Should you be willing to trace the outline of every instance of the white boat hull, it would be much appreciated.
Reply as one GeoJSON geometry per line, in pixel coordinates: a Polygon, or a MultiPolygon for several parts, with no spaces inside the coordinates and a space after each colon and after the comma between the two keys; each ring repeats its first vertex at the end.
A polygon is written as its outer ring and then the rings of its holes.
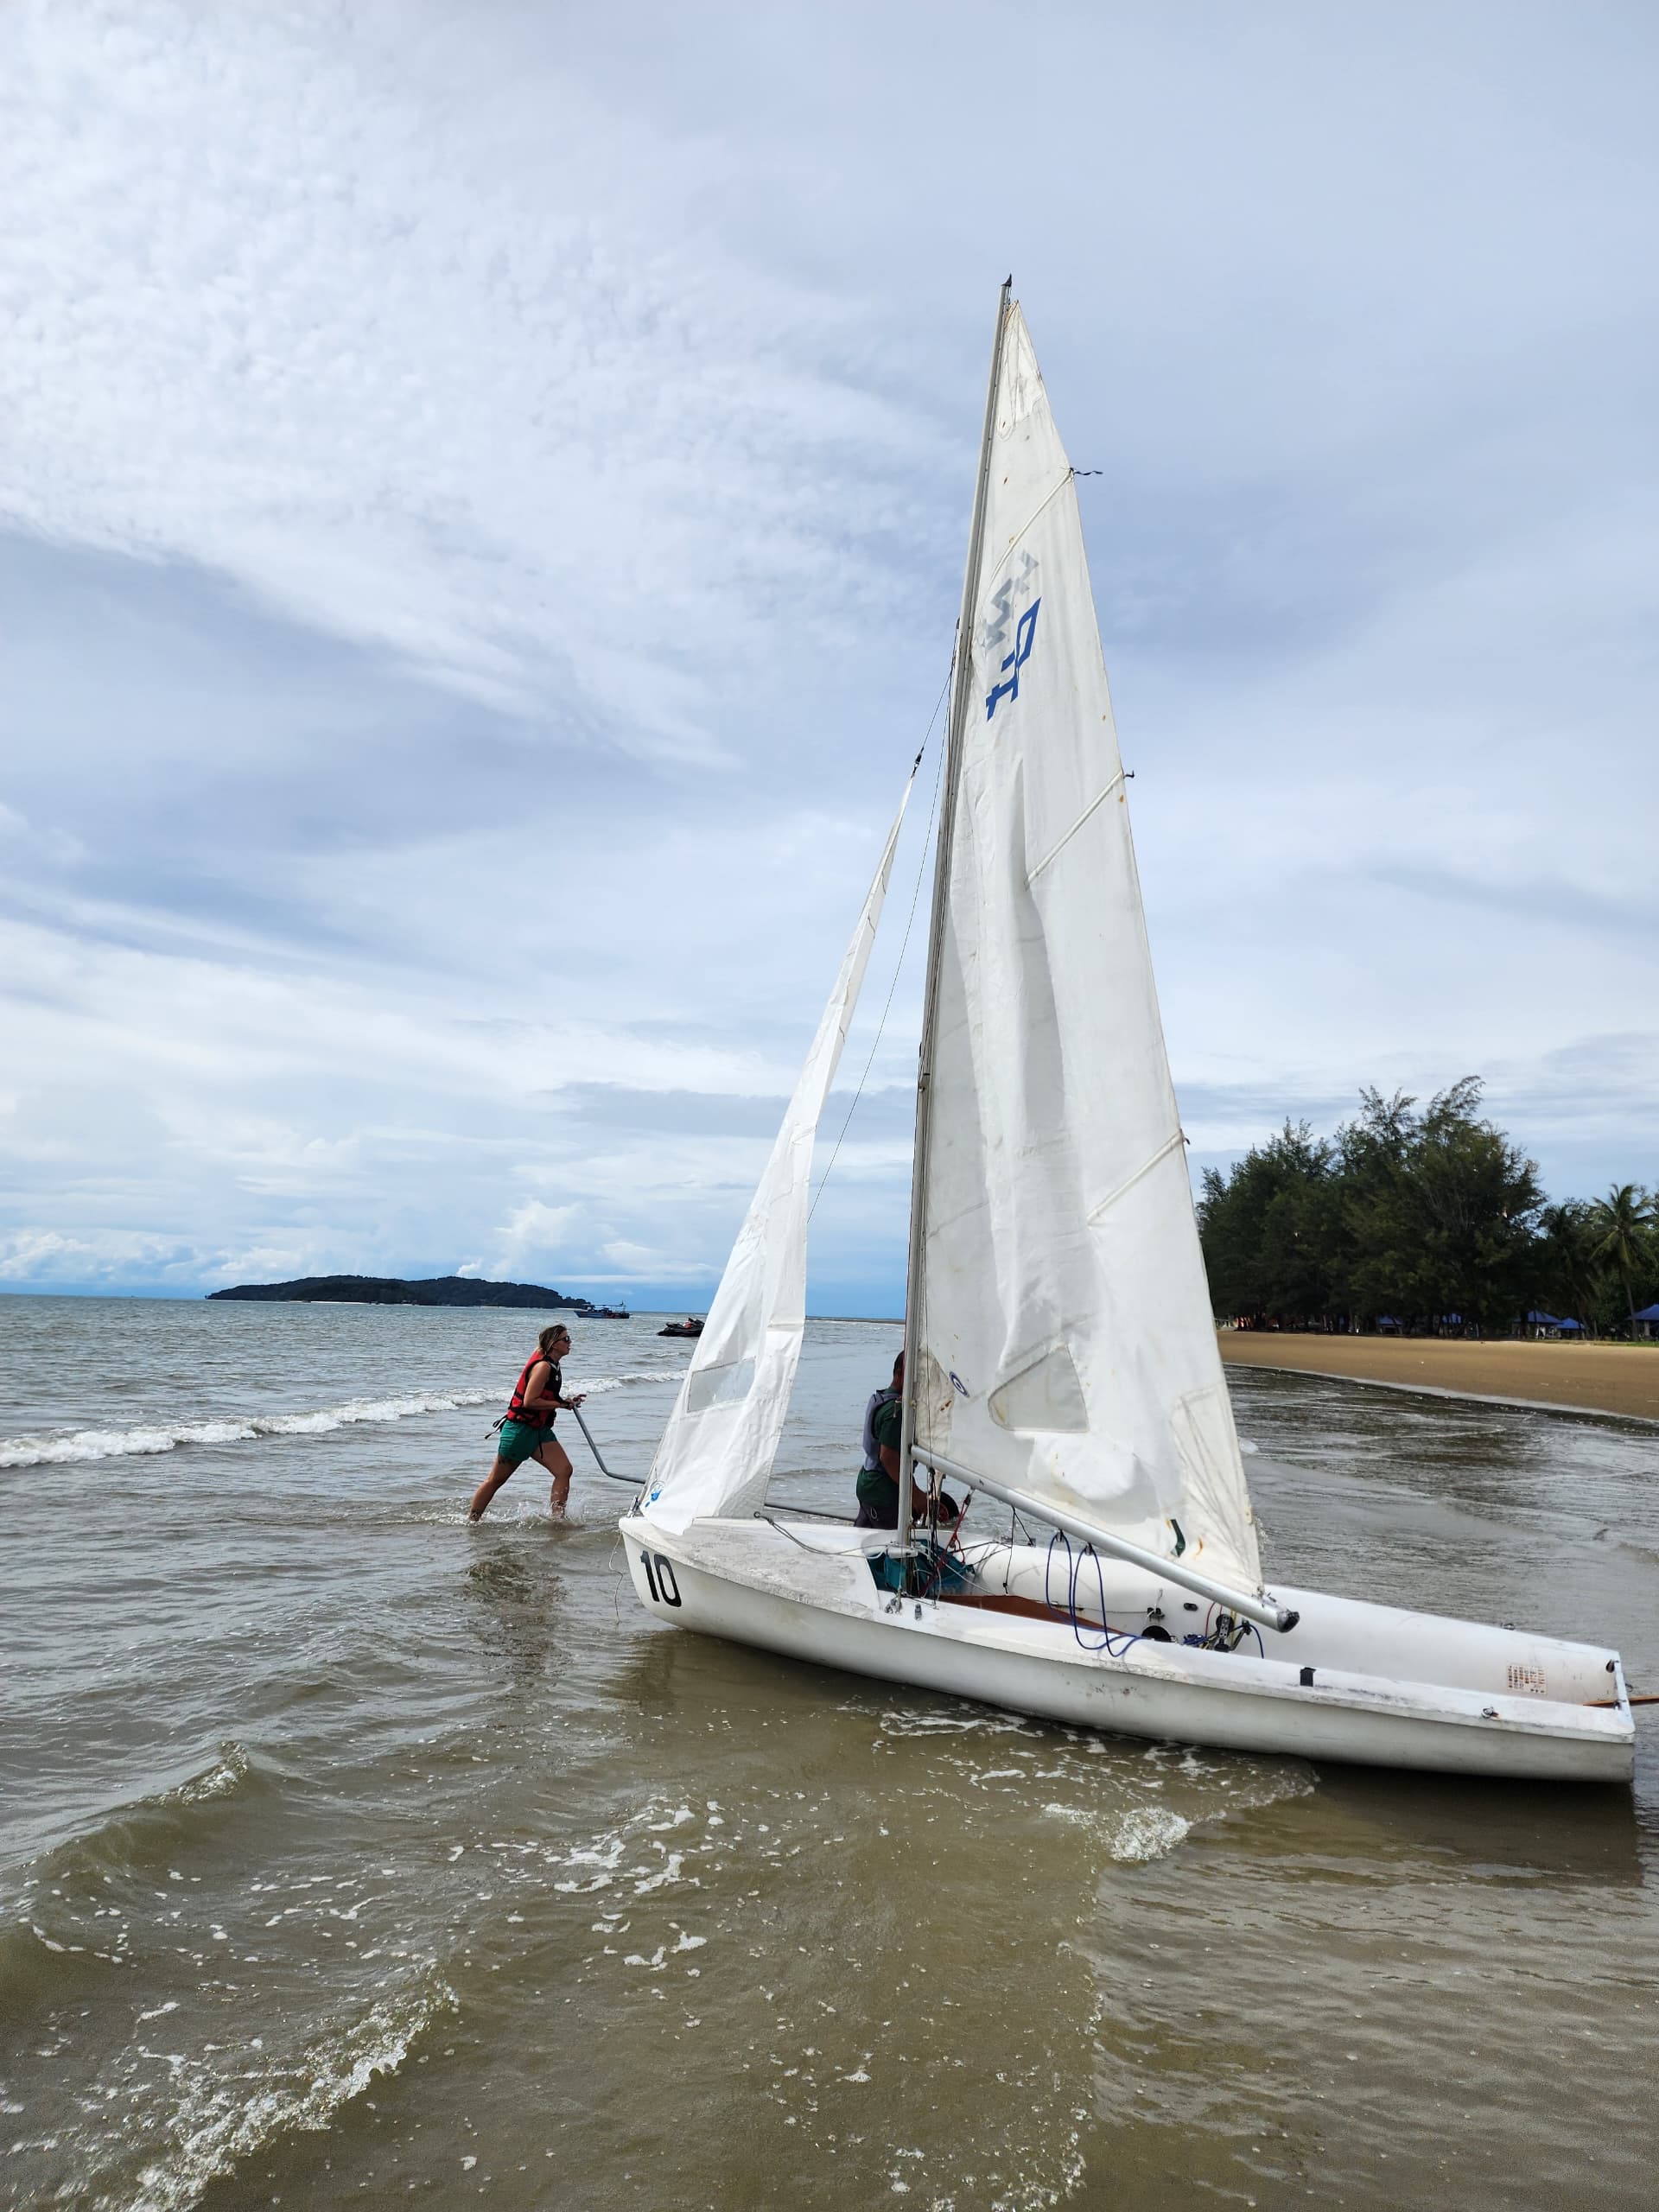
{"type": "MultiPolygon", "coordinates": [[[[675,1532],[636,1512],[620,1523],[637,1595],[660,1620],[806,1661],[1069,1724],[1122,1734],[1256,1752],[1480,1776],[1618,1783],[1631,1778],[1634,1730],[1616,1654],[1603,1649],[1279,1587],[1276,1595],[1302,1616],[1289,1635],[1266,1637],[1272,1655],[1206,1649],[1135,1636],[1096,1650],[1084,1591],[1078,1592],[1079,1619],[1032,1618],[932,1598],[902,1598],[878,1586],[868,1560],[890,1540],[823,1524],[702,1521],[675,1532]]],[[[1120,1567],[1104,1583],[1108,1620],[1134,1629],[1167,1613],[1173,1634],[1186,1622],[1186,1592],[1120,1567]]],[[[1000,1548],[981,1568],[987,1590],[1023,1594],[1042,1555],[1000,1548]]]]}

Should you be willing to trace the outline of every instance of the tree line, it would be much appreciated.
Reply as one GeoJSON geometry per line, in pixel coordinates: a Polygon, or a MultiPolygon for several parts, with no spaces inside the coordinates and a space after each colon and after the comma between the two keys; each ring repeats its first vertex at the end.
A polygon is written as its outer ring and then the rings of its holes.
{"type": "Polygon", "coordinates": [[[1389,1324],[1416,1332],[1510,1332],[1535,1310],[1578,1323],[1590,1335],[1635,1333],[1630,1316],[1659,1297],[1659,1194],[1624,1183],[1599,1200],[1548,1201],[1535,1163],[1480,1111],[1482,1083],[1471,1076],[1420,1104],[1413,1096],[1363,1090],[1358,1113],[1328,1138],[1315,1137],[1308,1122],[1291,1122],[1225,1173],[1205,1170],[1198,1213],[1214,1311],[1242,1323],[1351,1332],[1389,1324]]]}

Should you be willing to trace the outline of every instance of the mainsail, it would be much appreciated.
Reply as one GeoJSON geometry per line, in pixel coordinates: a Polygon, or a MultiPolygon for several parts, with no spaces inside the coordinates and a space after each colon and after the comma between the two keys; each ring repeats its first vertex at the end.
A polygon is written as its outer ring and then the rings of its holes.
{"type": "Polygon", "coordinates": [[[931,1033],[925,1038],[909,1377],[914,1444],[1210,1576],[1259,1589],[1258,1547],[1212,1323],[1177,1108],[1162,1038],[1118,752],[1073,483],[1020,307],[1005,306],[988,430],[976,570],[967,581],[954,766],[942,846],[949,869],[936,925],[931,1033]]]}
{"type": "Polygon", "coordinates": [[[764,1501],[791,1395],[804,1332],[810,1183],[815,1136],[857,1001],[887,892],[892,863],[914,777],[913,768],[857,923],[768,1160],[732,1251],[652,1465],[645,1502],[661,1527],[683,1531],[694,1519],[748,1515],[764,1501]]]}

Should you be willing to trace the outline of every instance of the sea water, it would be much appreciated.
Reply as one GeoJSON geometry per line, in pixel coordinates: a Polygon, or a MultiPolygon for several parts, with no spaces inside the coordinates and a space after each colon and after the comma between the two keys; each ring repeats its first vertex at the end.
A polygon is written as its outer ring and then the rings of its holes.
{"type": "MultiPolygon", "coordinates": [[[[1659,2049],[1659,1707],[1645,1723],[1636,1794],[1457,1782],[1113,1740],[804,1667],[662,1627],[636,1604],[614,1532],[628,1490],[600,1479],[572,1423],[573,1520],[552,1527],[542,1476],[522,1471],[477,1528],[464,1518],[499,1411],[542,1316],[482,1312],[0,1299],[0,1483],[4,1484],[4,1858],[0,1862],[0,2184],[17,2204],[169,2209],[487,2201],[499,2206],[1053,2206],[1652,2207],[1659,2049]]],[[[1286,1580],[1619,1643],[1637,1686],[1659,1687],[1659,1447],[1637,1427],[1382,1394],[1319,1378],[1230,1376],[1270,1561],[1286,1580]]],[[[812,1325],[776,1491],[848,1505],[862,1407],[899,1344],[891,1324],[812,1325]]],[[[575,1324],[567,1375],[613,1467],[643,1473],[688,1355],[652,1319],[575,1324]]]]}

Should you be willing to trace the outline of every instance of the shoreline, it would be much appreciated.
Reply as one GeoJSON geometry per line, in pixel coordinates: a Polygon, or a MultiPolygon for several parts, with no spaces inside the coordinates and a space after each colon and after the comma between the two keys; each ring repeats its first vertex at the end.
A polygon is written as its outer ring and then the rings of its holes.
{"type": "Polygon", "coordinates": [[[1321,1376],[1385,1388],[1557,1413],[1587,1414],[1659,1425],[1659,1351],[1638,1345],[1581,1345],[1542,1342],[1452,1340],[1306,1335],[1287,1332],[1222,1330],[1217,1336],[1224,1362],[1231,1366],[1321,1376]]]}

